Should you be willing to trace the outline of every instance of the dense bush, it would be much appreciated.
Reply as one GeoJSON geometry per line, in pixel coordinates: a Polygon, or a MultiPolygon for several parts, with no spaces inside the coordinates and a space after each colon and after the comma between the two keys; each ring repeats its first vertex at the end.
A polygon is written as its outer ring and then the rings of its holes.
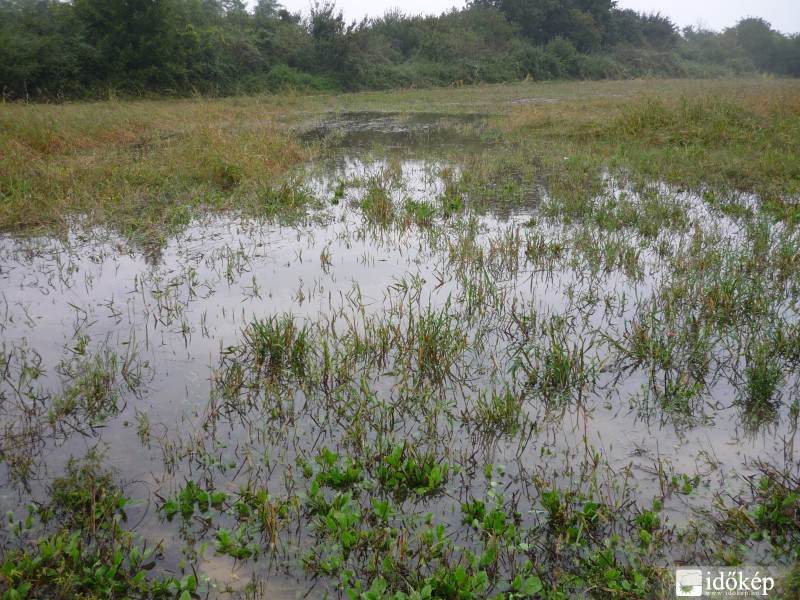
{"type": "Polygon", "coordinates": [[[685,27],[681,35],[666,16],[617,9],[607,0],[532,3],[521,0],[477,0],[463,9],[453,9],[437,17],[408,16],[394,9],[381,17],[348,24],[334,2],[316,2],[305,16],[290,13],[271,0],[261,0],[252,12],[239,0],[0,0],[0,87],[5,98],[59,99],[118,95],[229,94],[277,90],[328,91],[505,82],[531,77],[538,80],[561,78],[591,79],[654,76],[668,77],[738,75],[761,71],[791,76],[800,75],[800,36],[783,36],[762,19],[748,18],[721,33],[685,27]]]}

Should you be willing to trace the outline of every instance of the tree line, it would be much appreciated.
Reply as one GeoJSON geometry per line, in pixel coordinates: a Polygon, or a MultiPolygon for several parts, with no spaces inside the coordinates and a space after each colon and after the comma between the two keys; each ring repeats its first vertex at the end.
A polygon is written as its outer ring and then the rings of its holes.
{"type": "Polygon", "coordinates": [[[251,11],[242,0],[0,0],[0,90],[6,99],[56,99],[107,97],[111,95],[185,95],[195,93],[221,95],[286,89],[332,91],[504,82],[525,79],[592,79],[655,76],[675,77],[739,75],[762,72],[795,77],[800,75],[800,35],[782,35],[760,18],[747,18],[721,32],[689,27],[681,31],[665,16],[615,8],[615,0],[477,0],[437,16],[409,16],[397,10],[349,24],[333,1],[319,1],[311,5],[307,14],[292,13],[273,0],[260,0],[251,11]]]}

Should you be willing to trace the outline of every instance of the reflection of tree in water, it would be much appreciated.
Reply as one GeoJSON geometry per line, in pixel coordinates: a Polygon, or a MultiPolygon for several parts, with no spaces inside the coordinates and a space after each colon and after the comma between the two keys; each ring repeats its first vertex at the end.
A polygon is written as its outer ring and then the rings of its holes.
{"type": "Polygon", "coordinates": [[[774,402],[751,404],[744,402],[740,403],[740,420],[745,431],[749,437],[755,437],[759,434],[766,434],[776,431],[776,427],[779,423],[779,412],[781,405],[780,399],[774,402]]]}
{"type": "MultiPolygon", "coordinates": [[[[169,241],[166,230],[156,227],[148,227],[139,229],[130,229],[122,234],[127,238],[127,242],[133,249],[136,253],[141,255],[144,260],[146,265],[150,267],[159,267],[164,261],[164,253],[169,241]]],[[[173,225],[170,230],[178,236],[181,232],[174,230],[176,229],[173,225]]]]}
{"type": "Polygon", "coordinates": [[[146,243],[139,245],[139,249],[146,263],[149,267],[159,267],[164,261],[163,255],[166,244],[166,240],[160,239],[162,240],[150,240],[146,243]]]}

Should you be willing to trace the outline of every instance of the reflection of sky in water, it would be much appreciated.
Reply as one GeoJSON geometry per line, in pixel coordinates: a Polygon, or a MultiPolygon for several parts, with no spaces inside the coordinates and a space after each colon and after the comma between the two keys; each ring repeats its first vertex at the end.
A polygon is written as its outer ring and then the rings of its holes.
{"type": "MultiPolygon", "coordinates": [[[[105,241],[84,245],[74,234],[65,245],[53,239],[4,239],[2,249],[5,309],[7,313],[3,336],[6,344],[23,343],[41,353],[44,365],[55,365],[78,329],[96,344],[137,346],[143,359],[155,366],[155,377],[141,403],[151,411],[176,418],[182,411],[207,397],[209,368],[221,345],[235,344],[239,330],[254,317],[286,312],[312,320],[338,306],[356,284],[369,310],[382,311],[388,284],[413,275],[426,281],[425,294],[434,305],[462,291],[445,253],[432,249],[424,229],[380,229],[365,224],[356,208],[363,188],[348,187],[339,204],[324,213],[324,225],[305,224],[288,227],[272,224],[249,224],[220,217],[192,225],[180,239],[172,240],[163,251],[161,265],[149,267],[137,254],[120,252],[124,243],[108,234],[105,241]],[[322,254],[329,255],[329,264],[323,264],[322,254]]],[[[529,303],[540,312],[562,312],[566,306],[565,288],[569,287],[576,298],[599,281],[570,268],[539,274],[523,268],[517,277],[501,281],[520,303],[529,303]]],[[[624,439],[630,449],[648,443],[648,434],[624,408],[624,399],[636,390],[643,378],[635,375],[618,388],[604,391],[614,406],[613,411],[595,407],[591,416],[600,436],[606,430],[618,443],[624,439]]],[[[435,173],[447,164],[405,161],[391,193],[397,203],[409,198],[434,204],[442,192],[442,183],[435,173]]],[[[330,198],[338,180],[365,182],[389,169],[386,160],[366,165],[352,158],[309,184],[314,193],[330,198]]],[[[628,298],[630,312],[635,298],[648,296],[653,278],[636,283],[616,272],[599,280],[601,295],[628,298]]],[[[487,250],[501,243],[504,231],[523,227],[524,215],[501,223],[489,216],[480,218],[474,243],[487,250]]],[[[703,440],[719,438],[729,441],[737,420],[726,418],[727,409],[702,436],[703,440]]],[[[713,398],[727,407],[736,390],[721,382],[713,398]]],[[[537,229],[552,239],[569,236],[568,228],[540,225],[537,229]]],[[[661,441],[681,445],[689,443],[683,436],[661,430],[661,441]]],[[[592,314],[589,326],[600,326],[603,315],[592,314]]],[[[677,460],[693,454],[681,452],[677,460]]],[[[768,448],[767,436],[759,443],[768,448]]],[[[727,451],[737,454],[738,445],[727,451]]]]}
{"type": "MultiPolygon", "coordinates": [[[[59,472],[70,452],[79,455],[99,440],[109,444],[108,459],[141,498],[156,490],[163,496],[183,481],[186,472],[165,473],[158,447],[141,445],[133,426],[137,411],[147,413],[157,435],[185,437],[198,433],[198,423],[209,397],[211,371],[218,363],[220,349],[237,343],[241,329],[253,318],[288,313],[313,321],[349,306],[357,292],[368,314],[385,315],[394,302],[389,287],[402,280],[422,279],[422,305],[440,306],[468,297],[454,252],[465,228],[437,217],[438,231],[409,227],[380,228],[366,223],[357,207],[370,181],[389,181],[387,192],[398,207],[409,199],[435,206],[444,192],[442,173],[457,179],[459,166],[440,161],[386,159],[368,162],[351,155],[312,168],[307,187],[328,206],[303,223],[292,226],[247,222],[220,216],[191,224],[184,234],[168,242],[157,264],[150,264],[115,235],[100,231],[88,238],[72,231],[65,239],[3,237],[0,241],[0,331],[7,354],[14,345],[35,349],[42,357],[45,384],[58,387],[55,365],[75,342],[76,332],[89,337],[92,346],[136,353],[152,375],[141,397],[128,397],[121,415],[108,421],[89,438],[77,436],[45,450],[48,476],[59,472]],[[335,191],[342,181],[346,183],[339,198],[335,191]]],[[[484,462],[508,465],[510,473],[523,473],[541,463],[540,449],[552,449],[553,471],[562,469],[560,452],[578,456],[590,445],[605,453],[613,469],[620,471],[630,466],[643,494],[659,487],[657,462],[660,457],[678,473],[706,473],[721,480],[744,467],[747,457],[781,457],[785,438],[792,435],[785,418],[750,435],[742,431],[739,409],[733,404],[738,390],[722,378],[700,404],[707,418],[695,420],[691,427],[655,408],[649,419],[633,406],[648,383],[644,373],[637,371],[615,382],[613,373],[601,373],[598,390],[582,405],[568,405],[552,412],[534,399],[525,408],[541,429],[525,454],[517,455],[518,441],[456,433],[454,452],[477,453],[484,462]]],[[[548,314],[578,311],[581,297],[592,290],[618,304],[625,297],[628,305],[611,318],[596,308],[576,330],[587,339],[608,325],[621,329],[634,313],[636,299],[647,298],[661,281],[659,258],[650,250],[641,251],[645,276],[637,281],[618,272],[587,274],[579,262],[570,265],[570,250],[551,272],[519,260],[519,272],[503,267],[501,249],[505,236],[538,234],[568,244],[580,229],[541,222],[533,228],[526,225],[530,215],[510,213],[499,219],[492,215],[475,216],[474,233],[467,241],[483,249],[487,261],[484,275],[503,291],[504,308],[548,314]]],[[[478,360],[507,372],[509,336],[498,330],[485,335],[478,360]]],[[[696,198],[680,197],[703,227],[734,234],[732,221],[710,214],[696,198]]],[[[433,122],[411,122],[405,130],[388,123],[382,144],[392,145],[395,138],[436,127],[433,122]]],[[[336,436],[336,431],[320,432],[302,418],[297,425],[299,436],[336,436]]],[[[355,131],[376,139],[375,129],[360,129],[349,123],[343,144],[356,144],[355,131]]],[[[793,374],[784,387],[782,416],[796,392],[797,379],[793,374]]],[[[145,530],[163,528],[151,506],[142,526],[145,530]]],[[[225,433],[232,453],[246,439],[236,430],[225,433]]],[[[432,504],[431,509],[450,521],[449,503],[432,504]]],[[[603,362],[609,359],[607,347],[589,352],[603,362]]],[[[493,383],[479,378],[472,383],[475,390],[493,383]]],[[[679,502],[671,516],[682,517],[679,502]]],[[[685,243],[691,231],[673,243],[685,243]]],[[[635,234],[625,234],[636,244],[635,234]]]]}

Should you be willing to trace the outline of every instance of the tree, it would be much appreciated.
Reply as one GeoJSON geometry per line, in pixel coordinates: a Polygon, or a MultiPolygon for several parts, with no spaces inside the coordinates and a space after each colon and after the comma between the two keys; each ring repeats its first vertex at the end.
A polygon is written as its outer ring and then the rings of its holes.
{"type": "Polygon", "coordinates": [[[800,34],[795,34],[794,36],[788,37],[781,36],[777,53],[777,61],[782,72],[793,77],[800,77],[800,34]]]}
{"type": "Polygon", "coordinates": [[[605,31],[604,41],[607,46],[623,45],[637,47],[645,45],[644,38],[640,24],[640,15],[636,11],[629,9],[620,10],[614,9],[611,13],[609,21],[605,31]]]}
{"type": "Polygon", "coordinates": [[[593,16],[588,12],[577,9],[571,9],[569,13],[569,23],[566,37],[573,42],[578,51],[585,53],[593,52],[600,49],[602,34],[593,16]]]}
{"type": "Polygon", "coordinates": [[[537,44],[545,44],[557,37],[568,39],[580,52],[592,52],[600,49],[606,29],[610,25],[613,0],[474,0],[478,4],[491,7],[502,12],[509,21],[518,25],[524,37],[537,44]]]}
{"type": "Polygon", "coordinates": [[[31,94],[45,96],[79,93],[85,90],[86,77],[82,67],[92,52],[83,45],[83,29],[75,18],[74,11],[71,5],[43,0],[22,0],[15,2],[0,0],[0,92],[19,97],[31,94]]]}
{"type": "Polygon", "coordinates": [[[275,0],[258,0],[258,1],[254,10],[254,15],[258,21],[262,21],[274,19],[277,19],[282,6],[275,0]]]}
{"type": "Polygon", "coordinates": [[[355,83],[351,78],[352,63],[351,58],[352,40],[351,36],[353,28],[346,25],[342,11],[336,7],[335,2],[329,1],[321,2],[317,1],[312,5],[307,25],[308,31],[313,41],[315,60],[318,71],[324,74],[337,76],[348,87],[352,87],[355,83]]]}
{"type": "Polygon", "coordinates": [[[536,43],[543,44],[563,32],[563,23],[568,18],[564,15],[572,5],[572,1],[552,0],[476,0],[476,3],[486,5],[503,12],[510,21],[519,25],[523,36],[536,43]]]}
{"type": "Polygon", "coordinates": [[[727,33],[723,34],[715,31],[699,27],[695,28],[688,26],[682,30],[683,43],[680,48],[681,55],[688,60],[724,66],[730,71],[738,74],[753,70],[752,62],[745,55],[744,51],[739,44],[734,35],[727,33]]]}
{"type": "Polygon", "coordinates": [[[674,23],[666,16],[662,15],[658,12],[639,15],[641,33],[648,46],[656,50],[671,50],[676,48],[679,40],[678,30],[674,23]]]}
{"type": "Polygon", "coordinates": [[[75,0],[75,8],[78,19],[85,25],[86,40],[96,52],[96,62],[92,66],[98,79],[117,84],[129,82],[139,85],[162,87],[172,83],[171,74],[176,40],[172,7],[170,0],[75,0]]]}
{"type": "Polygon", "coordinates": [[[753,63],[757,69],[764,71],[772,70],[775,57],[775,53],[778,40],[782,36],[771,29],[771,24],[760,18],[748,18],[740,20],[732,29],[731,33],[753,63]]]}

